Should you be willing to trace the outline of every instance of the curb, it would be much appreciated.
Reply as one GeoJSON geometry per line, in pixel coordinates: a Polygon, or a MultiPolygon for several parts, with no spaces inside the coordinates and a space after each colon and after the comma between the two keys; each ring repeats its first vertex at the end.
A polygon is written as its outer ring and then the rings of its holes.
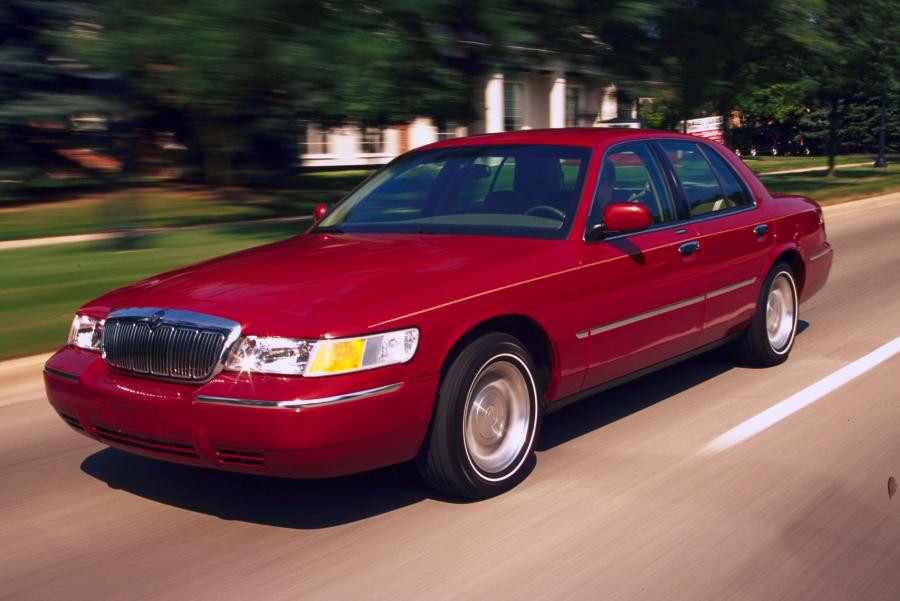
{"type": "Polygon", "coordinates": [[[21,239],[0,241],[0,251],[63,244],[103,240],[117,238],[129,235],[148,235],[175,232],[208,229],[231,226],[272,223],[286,223],[312,220],[312,216],[293,216],[291,217],[280,217],[250,220],[230,221],[180,226],[145,228],[136,229],[125,232],[104,232],[21,239]]]}
{"type": "MultiPolygon", "coordinates": [[[[813,167],[793,169],[783,170],[761,173],[754,173],[759,177],[766,177],[772,175],[781,175],[807,173],[808,172],[824,171],[828,169],[827,165],[822,167],[813,167]]],[[[874,161],[869,161],[865,162],[835,165],[835,169],[849,168],[865,166],[871,166],[874,161]]]]}

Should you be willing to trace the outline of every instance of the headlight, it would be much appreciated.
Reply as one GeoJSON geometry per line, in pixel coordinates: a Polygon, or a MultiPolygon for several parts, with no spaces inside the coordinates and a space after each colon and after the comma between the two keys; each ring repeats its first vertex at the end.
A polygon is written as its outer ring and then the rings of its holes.
{"type": "Polygon", "coordinates": [[[308,340],[278,337],[245,336],[240,339],[229,355],[225,369],[232,371],[264,373],[290,375],[301,375],[305,369],[313,342],[308,340]]]}
{"type": "Polygon", "coordinates": [[[76,314],[71,325],[67,343],[82,349],[99,352],[102,332],[105,320],[85,315],[76,314]]]}
{"type": "Polygon", "coordinates": [[[408,362],[414,356],[420,335],[416,328],[404,330],[354,338],[310,340],[276,337],[247,336],[241,339],[230,354],[226,366],[227,370],[288,375],[300,375],[315,377],[365,370],[388,365],[408,362]]]}

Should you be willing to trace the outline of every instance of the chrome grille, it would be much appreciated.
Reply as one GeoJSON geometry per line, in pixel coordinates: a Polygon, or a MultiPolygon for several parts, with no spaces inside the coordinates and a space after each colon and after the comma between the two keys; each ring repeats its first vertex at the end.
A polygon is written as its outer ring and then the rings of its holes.
{"type": "Polygon", "coordinates": [[[206,315],[183,311],[143,308],[122,310],[111,312],[104,325],[101,346],[104,359],[109,366],[117,370],[152,377],[197,382],[208,381],[221,370],[221,361],[225,351],[239,335],[240,327],[237,323],[206,315]]]}

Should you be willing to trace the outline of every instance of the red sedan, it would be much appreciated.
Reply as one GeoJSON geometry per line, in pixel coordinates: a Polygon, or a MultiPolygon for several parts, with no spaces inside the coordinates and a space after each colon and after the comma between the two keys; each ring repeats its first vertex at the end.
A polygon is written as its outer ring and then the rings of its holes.
{"type": "Polygon", "coordinates": [[[721,145],[664,131],[574,129],[505,133],[445,141],[403,155],[374,174],[300,236],[146,279],[93,300],[77,311],[67,345],[47,362],[44,379],[50,402],[71,428],[113,447],[160,459],[229,470],[293,477],[335,476],[415,459],[425,479],[439,490],[480,499],[509,489],[527,473],[543,413],[705,350],[728,344],[744,362],[767,367],[785,361],[793,346],[800,304],[824,286],[833,259],[819,206],[807,197],[770,194],[748,168],[721,145]]]}

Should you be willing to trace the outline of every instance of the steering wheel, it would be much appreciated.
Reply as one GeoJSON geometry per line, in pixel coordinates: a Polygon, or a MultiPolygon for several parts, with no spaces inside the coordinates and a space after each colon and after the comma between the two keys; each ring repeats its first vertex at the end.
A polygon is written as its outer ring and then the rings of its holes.
{"type": "Polygon", "coordinates": [[[646,196],[652,192],[651,182],[648,180],[645,184],[644,189],[638,192],[633,192],[625,202],[632,203],[641,203],[646,196]]]}
{"type": "Polygon", "coordinates": [[[528,209],[525,213],[525,215],[531,215],[535,213],[543,212],[552,214],[554,217],[558,217],[559,219],[564,221],[567,215],[561,210],[555,207],[548,205],[537,205],[528,209]]]}

